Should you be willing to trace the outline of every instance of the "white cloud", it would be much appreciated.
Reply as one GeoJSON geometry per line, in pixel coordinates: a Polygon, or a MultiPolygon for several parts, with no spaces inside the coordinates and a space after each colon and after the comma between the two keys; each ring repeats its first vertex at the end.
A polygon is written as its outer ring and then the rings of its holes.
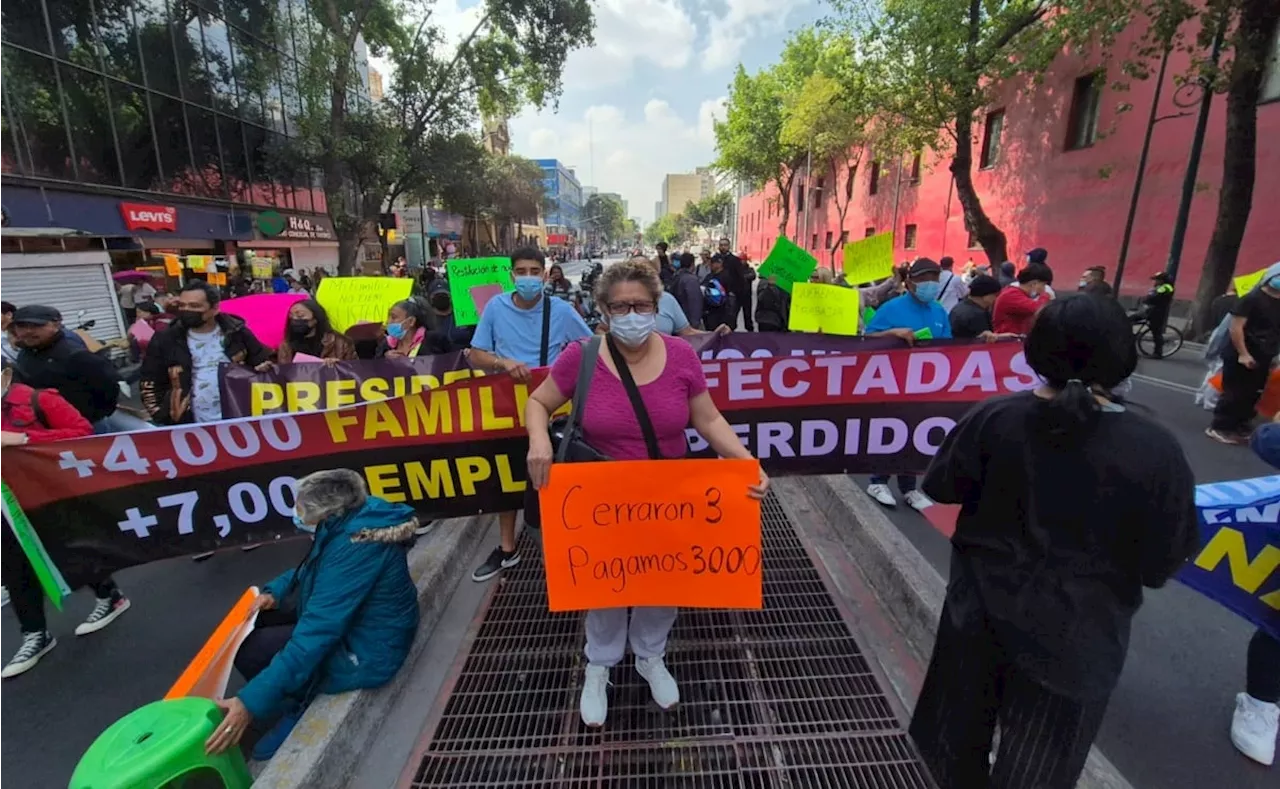
{"type": "Polygon", "coordinates": [[[630,213],[648,222],[653,219],[653,204],[659,199],[662,180],[666,174],[692,172],[696,167],[710,164],[714,157],[714,141],[711,131],[711,118],[722,116],[724,97],[702,100],[695,114],[685,116],[675,110],[667,100],[650,98],[636,116],[630,116],[620,107],[609,104],[594,105],[585,109],[577,119],[566,121],[560,116],[545,114],[519,118],[512,123],[514,152],[532,158],[555,158],[574,169],[580,182],[596,186],[602,191],[619,192],[630,204],[630,213]]]}
{"type": "Polygon", "coordinates": [[[781,26],[792,12],[808,4],[809,0],[725,0],[725,10],[707,9],[702,13],[706,23],[707,33],[700,60],[704,70],[713,71],[738,65],[746,42],[761,36],[776,35],[781,26]]]}
{"type": "Polygon", "coordinates": [[[683,69],[691,62],[697,30],[694,20],[675,0],[598,0],[593,8],[595,14],[594,47],[572,52],[566,62],[565,83],[579,90],[589,90],[623,83],[632,77],[638,64],[647,64],[658,68],[672,70],[683,69]]]}

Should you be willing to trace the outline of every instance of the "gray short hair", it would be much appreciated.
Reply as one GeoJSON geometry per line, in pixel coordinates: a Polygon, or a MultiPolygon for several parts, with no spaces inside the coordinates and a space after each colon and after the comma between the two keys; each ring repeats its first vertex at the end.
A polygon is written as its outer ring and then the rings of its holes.
{"type": "Polygon", "coordinates": [[[359,508],[365,504],[369,493],[362,475],[347,469],[334,469],[312,473],[297,482],[295,511],[304,522],[317,524],[332,517],[359,508]]]}

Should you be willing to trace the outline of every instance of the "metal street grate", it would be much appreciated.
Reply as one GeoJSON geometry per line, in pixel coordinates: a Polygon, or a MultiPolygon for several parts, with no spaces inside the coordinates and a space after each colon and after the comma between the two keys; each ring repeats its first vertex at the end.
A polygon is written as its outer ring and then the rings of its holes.
{"type": "Polygon", "coordinates": [[[549,614],[537,532],[522,536],[522,563],[498,581],[455,673],[451,691],[437,699],[419,766],[408,785],[414,789],[485,787],[589,787],[627,789],[682,789],[927,788],[933,786],[880,685],[783,510],[771,494],[762,508],[764,610],[759,611],[685,610],[680,613],[668,644],[667,663],[680,684],[681,702],[667,713],[652,704],[647,686],[634,671],[631,654],[611,674],[608,721],[602,730],[586,729],[579,719],[578,702],[584,666],[582,613],[549,614]]]}

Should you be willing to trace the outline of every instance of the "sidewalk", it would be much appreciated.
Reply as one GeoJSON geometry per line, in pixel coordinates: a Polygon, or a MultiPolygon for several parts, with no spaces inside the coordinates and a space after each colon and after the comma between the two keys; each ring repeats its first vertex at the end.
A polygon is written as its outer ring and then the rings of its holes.
{"type": "Polygon", "coordinates": [[[522,535],[523,563],[491,587],[433,706],[399,787],[810,787],[932,787],[904,729],[899,705],[886,695],[884,683],[859,645],[795,528],[773,496],[763,506],[764,611],[683,610],[672,633],[666,661],[681,685],[682,702],[668,714],[656,709],[629,659],[613,671],[608,722],[602,730],[583,727],[577,709],[583,669],[582,614],[549,614],[536,531],[522,535]]]}

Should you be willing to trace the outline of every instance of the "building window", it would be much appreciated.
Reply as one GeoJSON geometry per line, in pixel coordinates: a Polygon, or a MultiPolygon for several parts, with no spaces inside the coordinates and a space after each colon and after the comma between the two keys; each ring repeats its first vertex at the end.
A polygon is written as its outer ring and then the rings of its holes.
{"type": "Polygon", "coordinates": [[[865,238],[869,238],[875,235],[875,227],[868,227],[865,229],[864,236],[865,238]]]}
{"type": "Polygon", "coordinates": [[[998,162],[1001,146],[1001,139],[1005,110],[999,109],[988,113],[985,120],[980,160],[980,168],[991,168],[998,162]]]}
{"type": "Polygon", "coordinates": [[[811,239],[811,243],[810,248],[816,250],[818,242],[818,234],[813,232],[811,239]]]}
{"type": "Polygon", "coordinates": [[[910,173],[910,184],[919,184],[921,179],[921,174],[922,154],[918,152],[913,155],[910,173]]]}
{"type": "Polygon", "coordinates": [[[825,236],[825,240],[824,249],[831,249],[833,240],[833,231],[826,231],[825,236]]]}
{"type": "Polygon", "coordinates": [[[880,162],[876,161],[871,163],[871,169],[869,177],[869,182],[868,195],[876,195],[878,191],[878,184],[881,172],[881,166],[880,162]]]}
{"type": "Polygon", "coordinates": [[[904,241],[904,249],[915,249],[917,240],[917,224],[905,224],[904,241]]]}
{"type": "Polygon", "coordinates": [[[839,245],[842,249],[844,245],[848,243],[848,231],[844,229],[841,233],[839,241],[839,245]]]}
{"type": "Polygon", "coordinates": [[[803,212],[805,209],[805,184],[801,183],[796,186],[795,192],[796,208],[797,212],[803,212]]]}
{"type": "Polygon", "coordinates": [[[852,199],[853,192],[857,169],[857,165],[856,164],[848,168],[848,177],[845,186],[845,190],[846,202],[852,199]]]}
{"type": "Polygon", "coordinates": [[[1259,103],[1280,100],[1280,29],[1278,29],[1272,39],[1271,53],[1263,72],[1263,79],[1260,88],[1259,103]]]}
{"type": "Polygon", "coordinates": [[[825,177],[820,177],[817,181],[815,192],[812,197],[812,203],[815,210],[822,208],[825,185],[825,177]]]}
{"type": "Polygon", "coordinates": [[[1079,77],[1075,82],[1071,104],[1066,145],[1067,151],[1090,147],[1096,142],[1101,89],[1097,73],[1079,77]]]}

